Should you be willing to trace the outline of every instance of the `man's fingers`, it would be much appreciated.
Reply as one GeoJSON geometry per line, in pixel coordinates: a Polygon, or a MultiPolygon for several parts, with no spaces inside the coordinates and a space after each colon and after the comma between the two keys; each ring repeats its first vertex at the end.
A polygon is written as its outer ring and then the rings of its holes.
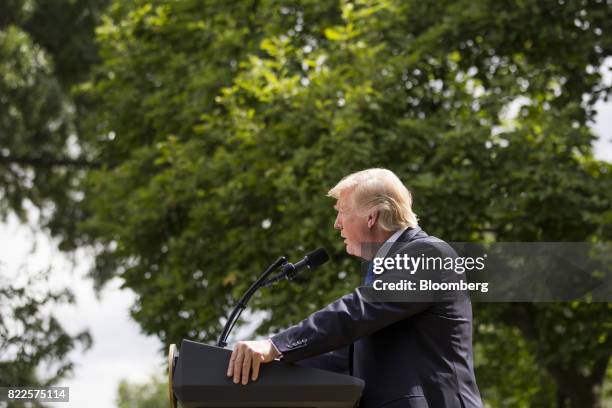
{"type": "Polygon", "coordinates": [[[232,378],[233,382],[237,384],[241,383],[245,386],[250,380],[255,381],[258,379],[261,364],[272,360],[278,353],[274,354],[271,350],[269,341],[247,341],[243,342],[238,342],[235,346],[230,358],[227,370],[227,376],[232,378]]]}
{"type": "Polygon", "coordinates": [[[252,361],[252,380],[255,381],[258,379],[260,365],[263,359],[263,357],[259,354],[255,354],[252,361]]]}
{"type": "Polygon", "coordinates": [[[245,353],[244,352],[245,355],[242,366],[242,384],[245,385],[248,383],[249,377],[252,361],[252,356],[253,352],[251,350],[247,349],[245,353]]]}
{"type": "Polygon", "coordinates": [[[230,377],[233,375],[233,365],[236,358],[236,348],[233,349],[229,362],[227,372],[227,376],[230,377]]]}
{"type": "Polygon", "coordinates": [[[234,361],[233,368],[233,382],[237,384],[240,381],[242,365],[244,357],[244,351],[242,347],[241,346],[237,346],[237,355],[234,361]]]}

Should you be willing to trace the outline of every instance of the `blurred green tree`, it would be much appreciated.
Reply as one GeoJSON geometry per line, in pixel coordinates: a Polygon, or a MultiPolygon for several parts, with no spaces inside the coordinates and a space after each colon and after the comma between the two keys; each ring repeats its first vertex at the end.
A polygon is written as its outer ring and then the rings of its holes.
{"type": "MultiPolygon", "coordinates": [[[[80,150],[78,136],[78,110],[70,95],[71,86],[87,77],[87,68],[97,60],[97,49],[94,43],[94,26],[107,0],[65,1],[6,0],[0,3],[0,217],[3,221],[11,211],[23,220],[29,219],[28,208],[37,207],[44,227],[49,228],[53,234],[66,237],[65,242],[72,242],[75,223],[79,217],[74,204],[78,199],[75,179],[83,170],[96,165],[80,150]]],[[[68,356],[79,345],[86,349],[92,344],[89,332],[68,333],[61,322],[49,310],[52,306],[72,303],[74,299],[70,290],[53,291],[45,287],[48,277],[32,276],[28,284],[19,287],[6,271],[0,270],[0,382],[1,386],[25,386],[50,385],[67,375],[73,368],[68,356]],[[37,378],[37,369],[44,362],[56,371],[47,378],[37,378]]]]}
{"type": "Polygon", "coordinates": [[[51,0],[47,1],[25,0],[8,0],[0,3],[0,117],[0,216],[4,219],[10,211],[23,219],[27,218],[26,204],[30,203],[41,210],[41,223],[54,235],[65,238],[62,244],[74,243],[74,226],[81,216],[74,203],[80,199],[76,181],[84,170],[97,166],[95,160],[85,152],[79,138],[80,131],[78,118],[87,107],[74,101],[70,94],[72,86],[87,77],[89,67],[97,61],[97,48],[94,42],[94,29],[108,0],[51,0]]]}
{"type": "MultiPolygon", "coordinates": [[[[47,386],[52,385],[72,371],[73,365],[68,358],[69,353],[78,347],[86,349],[91,346],[91,337],[87,330],[74,334],[66,332],[61,321],[48,311],[55,305],[74,303],[74,296],[68,289],[48,291],[49,274],[45,272],[31,277],[22,285],[7,281],[5,277],[0,278],[0,351],[0,385],[4,387],[47,386]],[[36,372],[44,362],[51,374],[43,379],[36,372]]],[[[15,402],[16,406],[22,406],[15,402]]]]}
{"type": "Polygon", "coordinates": [[[131,383],[125,380],[121,381],[118,388],[117,403],[117,408],[167,408],[169,403],[168,400],[168,385],[166,380],[156,376],[152,376],[149,382],[143,383],[131,383]]]}

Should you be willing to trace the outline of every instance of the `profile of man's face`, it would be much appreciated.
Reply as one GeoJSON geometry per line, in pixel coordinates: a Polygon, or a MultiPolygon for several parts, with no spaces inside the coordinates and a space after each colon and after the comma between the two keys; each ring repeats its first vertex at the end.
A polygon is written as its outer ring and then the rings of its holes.
{"type": "Polygon", "coordinates": [[[361,257],[362,255],[362,245],[367,242],[368,232],[367,217],[359,214],[352,206],[351,192],[343,192],[340,195],[334,207],[338,213],[334,224],[334,228],[339,230],[345,244],[347,253],[351,255],[361,257]]]}

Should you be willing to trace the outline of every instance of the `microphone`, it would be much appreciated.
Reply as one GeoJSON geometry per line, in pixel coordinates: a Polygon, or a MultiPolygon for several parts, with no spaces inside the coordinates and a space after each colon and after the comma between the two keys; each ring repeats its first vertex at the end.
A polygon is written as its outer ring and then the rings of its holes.
{"type": "Polygon", "coordinates": [[[281,275],[286,276],[288,280],[292,280],[302,269],[314,269],[320,266],[325,263],[330,259],[327,251],[323,248],[319,248],[307,254],[303,259],[299,261],[294,264],[290,263],[287,263],[283,266],[281,275]]]}

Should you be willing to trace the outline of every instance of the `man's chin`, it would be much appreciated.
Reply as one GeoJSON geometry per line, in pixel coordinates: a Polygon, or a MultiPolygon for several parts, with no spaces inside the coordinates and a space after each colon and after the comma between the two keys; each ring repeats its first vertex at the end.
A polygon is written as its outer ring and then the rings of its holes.
{"type": "Polygon", "coordinates": [[[346,247],[346,251],[348,255],[359,257],[360,255],[360,253],[359,252],[354,250],[354,248],[353,248],[347,244],[346,247]]]}

